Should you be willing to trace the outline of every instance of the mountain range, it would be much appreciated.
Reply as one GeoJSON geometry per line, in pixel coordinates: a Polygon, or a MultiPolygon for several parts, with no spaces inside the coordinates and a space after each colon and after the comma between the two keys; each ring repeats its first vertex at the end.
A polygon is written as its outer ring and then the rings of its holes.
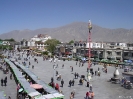
{"type": "MultiPolygon", "coordinates": [[[[26,39],[28,40],[35,35],[40,34],[46,34],[50,36],[55,39],[57,39],[62,42],[67,42],[71,40],[76,40],[84,41],[88,39],[88,23],[82,22],[73,22],[73,23],[63,26],[55,28],[42,28],[34,30],[24,29],[26,30],[14,30],[7,33],[4,33],[0,35],[0,38],[3,39],[8,39],[13,38],[17,41],[21,41],[22,39],[26,39]]],[[[96,25],[92,25],[91,35],[92,37],[92,41],[110,42],[133,42],[133,29],[128,29],[120,28],[114,29],[104,28],[96,25]]]]}

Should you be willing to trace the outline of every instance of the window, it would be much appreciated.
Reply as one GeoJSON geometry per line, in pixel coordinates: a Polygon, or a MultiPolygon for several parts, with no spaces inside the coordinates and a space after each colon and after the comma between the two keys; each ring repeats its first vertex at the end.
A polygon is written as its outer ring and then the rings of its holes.
{"type": "Polygon", "coordinates": [[[108,55],[112,55],[112,52],[108,51],[107,50],[108,55]]]}
{"type": "Polygon", "coordinates": [[[95,42],[94,44],[93,42],[93,46],[96,46],[95,42]]]}
{"type": "Polygon", "coordinates": [[[131,53],[131,54],[133,58],[133,53],[131,53]]]}
{"type": "Polygon", "coordinates": [[[124,52],[124,56],[128,56],[128,52],[124,52]]]}
{"type": "Polygon", "coordinates": [[[84,48],[86,46],[85,42],[84,44],[84,48]]]}
{"type": "Polygon", "coordinates": [[[118,52],[115,54],[120,55],[121,55],[121,52],[118,52]]]}

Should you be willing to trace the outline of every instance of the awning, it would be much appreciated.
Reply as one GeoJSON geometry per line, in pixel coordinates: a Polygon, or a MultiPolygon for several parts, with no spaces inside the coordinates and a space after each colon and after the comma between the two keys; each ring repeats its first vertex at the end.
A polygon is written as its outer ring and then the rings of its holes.
{"type": "Polygon", "coordinates": [[[49,99],[56,98],[53,94],[46,94],[48,95],[43,95],[44,97],[49,99]]]}
{"type": "Polygon", "coordinates": [[[35,96],[40,95],[40,93],[38,92],[32,92],[28,94],[28,95],[32,97],[35,96]]]}
{"type": "Polygon", "coordinates": [[[64,95],[57,93],[53,94],[54,97],[55,95],[56,99],[58,97],[59,98],[60,97],[64,97],[64,95]]]}
{"type": "Polygon", "coordinates": [[[35,89],[39,89],[43,88],[43,86],[38,84],[32,84],[29,86],[35,89]]]}
{"type": "Polygon", "coordinates": [[[35,99],[47,99],[43,96],[39,97],[35,97],[35,99]]]}

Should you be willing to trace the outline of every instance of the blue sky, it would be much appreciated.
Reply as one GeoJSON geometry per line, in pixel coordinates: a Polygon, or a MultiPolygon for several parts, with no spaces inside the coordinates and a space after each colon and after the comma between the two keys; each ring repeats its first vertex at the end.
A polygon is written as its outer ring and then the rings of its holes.
{"type": "Polygon", "coordinates": [[[72,23],[73,22],[88,22],[89,18],[90,20],[91,18],[92,24],[98,25],[102,27],[109,28],[125,28],[129,29],[133,28],[133,0],[0,0],[0,34],[8,32],[13,30],[17,30],[30,29],[32,30],[40,28],[53,28],[61,26],[72,23]]]}

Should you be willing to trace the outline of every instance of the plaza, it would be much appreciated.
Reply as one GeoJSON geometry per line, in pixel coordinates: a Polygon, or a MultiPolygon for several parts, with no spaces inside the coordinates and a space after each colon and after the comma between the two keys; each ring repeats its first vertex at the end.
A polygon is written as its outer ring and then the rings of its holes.
{"type": "MultiPolygon", "coordinates": [[[[50,84],[51,78],[55,75],[54,72],[53,65],[57,65],[58,63],[58,68],[56,68],[56,72],[57,70],[59,74],[61,74],[63,81],[64,79],[64,84],[63,89],[61,86],[60,89],[63,93],[65,95],[65,99],[69,99],[70,95],[70,94],[74,89],[75,91],[75,99],[84,99],[86,95],[86,92],[90,90],[88,89],[90,88],[86,87],[86,82],[85,80],[83,85],[79,85],[79,79],[75,79],[74,74],[75,72],[79,74],[79,76],[83,75],[87,76],[87,69],[88,63],[85,63],[83,67],[79,67],[79,64],[76,65],[76,61],[64,61],[60,60],[54,63],[47,60],[43,61],[43,57],[35,56],[33,59],[30,55],[30,57],[29,61],[26,61],[27,66],[28,65],[30,60],[31,64],[29,68],[32,72],[36,74],[39,78],[48,84],[49,82],[50,84]],[[74,78],[75,82],[74,86],[70,87],[69,86],[69,81],[72,80],[73,80],[74,78]],[[38,62],[39,63],[34,62],[34,58],[37,58],[38,62]],[[73,66],[73,72],[71,72],[71,70],[70,66],[73,66]],[[33,66],[31,65],[34,65],[34,69],[30,68],[33,66]],[[62,66],[64,63],[64,68],[62,68],[62,66]]],[[[92,66],[93,70],[93,71],[98,70],[98,66],[100,68],[101,76],[93,76],[91,80],[90,79],[90,84],[92,84],[93,91],[95,95],[94,98],[95,99],[118,99],[126,97],[133,97],[133,93],[132,95],[133,90],[129,90],[122,87],[121,86],[120,84],[113,84],[110,82],[107,81],[112,77],[115,70],[115,67],[108,66],[108,72],[107,74],[103,72],[102,71],[102,65],[94,65],[96,66],[92,66]]],[[[61,82],[56,80],[56,75],[55,78],[55,83],[58,83],[60,86],[61,84],[61,82]]],[[[119,69],[120,75],[120,77],[122,77],[121,73],[123,72],[123,69],[119,69]]],[[[18,62],[22,63],[23,59],[18,62]]],[[[23,58],[26,58],[25,54],[23,58]]]]}

